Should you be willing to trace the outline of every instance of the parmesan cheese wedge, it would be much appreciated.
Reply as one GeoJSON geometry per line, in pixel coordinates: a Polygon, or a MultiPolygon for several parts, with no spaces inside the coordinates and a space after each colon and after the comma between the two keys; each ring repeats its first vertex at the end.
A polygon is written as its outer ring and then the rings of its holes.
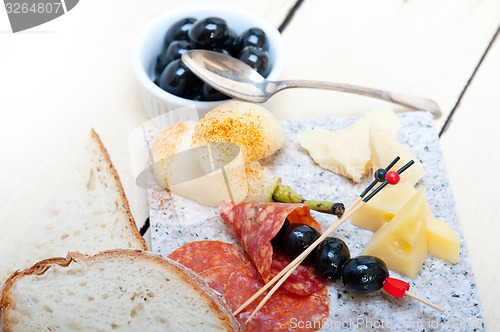
{"type": "Polygon", "coordinates": [[[399,210],[391,221],[383,225],[379,228],[365,248],[362,254],[376,256],[383,260],[387,265],[389,269],[414,279],[418,275],[427,255],[427,240],[426,211],[425,207],[426,201],[425,188],[416,194],[399,210]]]}
{"type": "Polygon", "coordinates": [[[371,164],[371,153],[369,143],[369,129],[370,125],[374,119],[384,124],[393,137],[396,137],[399,126],[399,123],[392,110],[388,109],[382,109],[367,113],[364,117],[356,121],[349,127],[341,130],[330,131],[317,127],[310,131],[297,134],[297,140],[300,145],[307,150],[314,161],[320,166],[335,173],[345,176],[351,179],[355,182],[359,183],[361,179],[369,171],[371,164]]]}

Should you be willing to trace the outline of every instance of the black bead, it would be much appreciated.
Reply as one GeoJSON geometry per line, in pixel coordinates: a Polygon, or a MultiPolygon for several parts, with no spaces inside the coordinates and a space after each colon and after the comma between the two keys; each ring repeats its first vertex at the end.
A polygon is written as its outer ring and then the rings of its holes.
{"type": "Polygon", "coordinates": [[[381,182],[385,181],[386,173],[387,173],[385,169],[378,169],[374,174],[375,179],[376,179],[380,182],[381,182]]]}

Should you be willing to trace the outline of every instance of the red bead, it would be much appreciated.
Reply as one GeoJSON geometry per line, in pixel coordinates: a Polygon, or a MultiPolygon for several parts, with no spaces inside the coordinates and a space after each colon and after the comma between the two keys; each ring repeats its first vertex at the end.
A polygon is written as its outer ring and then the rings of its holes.
{"type": "Polygon", "coordinates": [[[406,291],[410,289],[410,284],[398,279],[387,277],[389,278],[386,278],[384,283],[383,288],[387,293],[398,298],[402,298],[405,294],[406,291]]]}
{"type": "Polygon", "coordinates": [[[393,185],[397,184],[400,180],[400,175],[395,171],[388,171],[386,175],[386,179],[389,183],[393,185]]]}

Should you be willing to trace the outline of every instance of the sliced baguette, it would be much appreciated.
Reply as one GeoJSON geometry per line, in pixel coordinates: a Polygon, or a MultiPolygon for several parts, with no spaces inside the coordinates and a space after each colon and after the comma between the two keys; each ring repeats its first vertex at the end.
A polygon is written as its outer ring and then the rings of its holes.
{"type": "Polygon", "coordinates": [[[141,250],[117,249],[102,252],[93,256],[89,256],[74,252],[69,253],[65,258],[53,258],[41,261],[30,268],[13,274],[4,285],[0,305],[0,314],[6,331],[148,331],[239,331],[240,327],[222,296],[218,295],[198,276],[190,270],[171,260],[141,250]]]}
{"type": "Polygon", "coordinates": [[[79,161],[67,176],[62,179],[61,185],[44,212],[24,230],[17,238],[6,244],[4,242],[0,259],[0,286],[15,270],[27,268],[36,262],[49,257],[65,256],[68,251],[77,251],[90,254],[108,249],[123,248],[147,249],[145,242],[138,231],[117,173],[113,166],[106,150],[97,134],[92,129],[90,139],[79,161]]]}

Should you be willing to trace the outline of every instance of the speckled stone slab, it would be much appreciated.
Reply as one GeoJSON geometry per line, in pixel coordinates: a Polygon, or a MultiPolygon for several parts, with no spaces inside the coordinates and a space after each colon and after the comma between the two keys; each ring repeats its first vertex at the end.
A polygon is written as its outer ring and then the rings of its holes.
{"type": "MultiPolygon", "coordinates": [[[[321,331],[351,330],[396,331],[485,331],[486,327],[474,277],[447,174],[438,136],[430,114],[421,111],[397,115],[401,125],[398,140],[410,147],[425,168],[425,175],[416,188],[427,187],[427,197],[433,212],[438,218],[446,220],[462,239],[460,260],[456,266],[428,255],[420,274],[414,281],[391,271],[391,277],[401,278],[411,284],[411,291],[445,307],[446,311],[441,313],[410,298],[397,299],[381,291],[365,295],[352,293],[344,288],[340,281],[328,285],[331,301],[329,318],[325,321],[321,331]]],[[[277,152],[261,161],[282,178],[282,184],[288,185],[306,198],[343,202],[347,207],[371,180],[368,176],[358,185],[348,179],[325,170],[316,165],[305,150],[298,145],[295,137],[297,133],[310,130],[317,126],[330,130],[344,129],[358,118],[340,118],[282,121],[288,144],[277,152]]],[[[148,190],[150,206],[150,219],[153,251],[164,255],[189,242],[200,240],[216,240],[237,243],[236,239],[218,215],[217,209],[206,207],[179,196],[160,189],[151,175],[148,190]]],[[[334,235],[343,239],[349,245],[352,257],[359,255],[372,236],[372,232],[353,226],[347,221],[334,235]]],[[[334,221],[334,217],[311,211],[324,230],[334,221]]],[[[308,322],[290,322],[296,327],[307,326],[308,322]]]]}

